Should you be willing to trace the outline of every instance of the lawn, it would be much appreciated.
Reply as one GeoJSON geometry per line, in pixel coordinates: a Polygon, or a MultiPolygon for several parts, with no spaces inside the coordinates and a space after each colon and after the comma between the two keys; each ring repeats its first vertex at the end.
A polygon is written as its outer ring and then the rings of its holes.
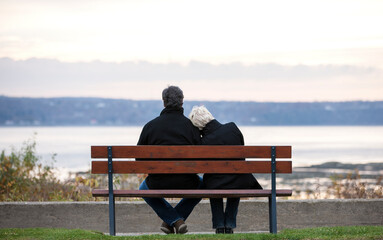
{"type": "Polygon", "coordinates": [[[34,239],[91,239],[125,239],[129,240],[142,239],[152,240],[159,239],[192,239],[205,240],[228,239],[246,240],[255,239],[383,239],[383,226],[349,226],[347,227],[329,227],[300,229],[286,229],[280,232],[276,235],[265,233],[256,234],[252,233],[234,234],[230,235],[204,234],[168,235],[150,235],[128,236],[120,236],[114,237],[102,234],[102,233],[77,229],[58,229],[40,228],[14,229],[0,229],[0,239],[21,239],[25,240],[34,239]]]}

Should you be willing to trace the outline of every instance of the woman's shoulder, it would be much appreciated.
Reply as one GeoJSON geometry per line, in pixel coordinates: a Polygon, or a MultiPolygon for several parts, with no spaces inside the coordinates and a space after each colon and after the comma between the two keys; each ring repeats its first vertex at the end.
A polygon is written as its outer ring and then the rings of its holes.
{"type": "Polygon", "coordinates": [[[237,125],[233,122],[227,122],[229,123],[225,123],[224,125],[233,126],[237,127],[237,125]]]}
{"type": "Polygon", "coordinates": [[[226,129],[227,128],[234,130],[240,131],[237,125],[233,122],[230,122],[223,125],[226,129]]]}

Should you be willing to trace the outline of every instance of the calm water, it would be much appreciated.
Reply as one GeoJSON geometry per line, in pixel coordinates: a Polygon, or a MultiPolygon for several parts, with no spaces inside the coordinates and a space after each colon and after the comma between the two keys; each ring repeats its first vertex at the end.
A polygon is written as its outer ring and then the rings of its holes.
{"type": "MultiPolygon", "coordinates": [[[[357,163],[380,162],[383,160],[383,127],[337,127],[240,127],[245,139],[246,145],[291,145],[293,149],[293,163],[295,167],[300,166],[306,166],[331,161],[336,161],[346,163],[357,163]]],[[[11,147],[19,148],[25,140],[31,139],[36,132],[37,151],[45,163],[51,163],[51,155],[55,153],[57,154],[54,166],[59,168],[63,171],[71,171],[88,170],[90,165],[90,145],[135,145],[139,137],[141,131],[141,127],[7,127],[5,128],[0,128],[0,149],[4,149],[9,153],[11,147]]]]}

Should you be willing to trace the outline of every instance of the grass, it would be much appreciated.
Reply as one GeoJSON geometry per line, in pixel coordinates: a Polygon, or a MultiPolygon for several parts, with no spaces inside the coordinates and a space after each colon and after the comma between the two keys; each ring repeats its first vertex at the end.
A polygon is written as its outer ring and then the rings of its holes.
{"type": "Polygon", "coordinates": [[[129,236],[120,236],[114,237],[103,234],[99,232],[76,229],[68,229],[32,228],[21,229],[11,228],[0,229],[0,239],[17,239],[30,240],[34,239],[38,240],[43,239],[114,239],[122,240],[125,239],[129,240],[144,239],[150,240],[161,239],[186,239],[205,240],[228,239],[247,240],[256,239],[305,239],[383,239],[383,226],[348,226],[346,227],[329,227],[300,229],[286,229],[280,232],[276,235],[263,233],[255,234],[249,233],[245,233],[229,235],[203,234],[170,235],[151,235],[129,236]]]}

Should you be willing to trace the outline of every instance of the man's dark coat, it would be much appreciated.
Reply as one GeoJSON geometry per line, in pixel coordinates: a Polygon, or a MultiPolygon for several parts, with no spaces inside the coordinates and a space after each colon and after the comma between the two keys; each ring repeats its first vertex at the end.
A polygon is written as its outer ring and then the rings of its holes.
{"type": "MultiPolygon", "coordinates": [[[[177,108],[164,108],[161,113],[160,116],[150,121],[144,126],[137,145],[199,145],[201,142],[198,128],[194,127],[190,120],[183,115],[183,108],[175,109],[177,108]]],[[[190,189],[197,188],[199,184],[199,177],[195,174],[150,174],[146,179],[147,186],[151,189],[190,189]]],[[[143,160],[142,158],[137,160],[143,160]]]]}

